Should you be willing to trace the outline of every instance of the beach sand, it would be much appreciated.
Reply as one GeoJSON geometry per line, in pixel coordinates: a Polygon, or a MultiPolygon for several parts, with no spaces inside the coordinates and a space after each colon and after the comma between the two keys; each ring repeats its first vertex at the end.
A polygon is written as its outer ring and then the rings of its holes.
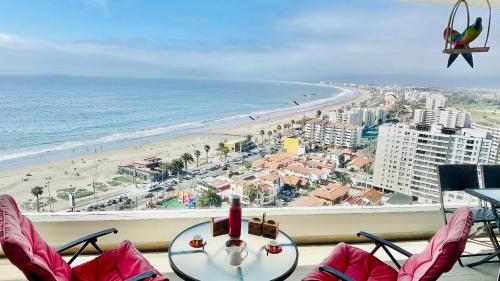
{"type": "MultiPolygon", "coordinates": [[[[201,155],[199,161],[201,166],[206,163],[205,153],[203,149],[205,144],[210,145],[209,162],[215,163],[219,161],[219,156],[216,151],[219,142],[243,140],[245,135],[251,135],[260,141],[259,130],[275,130],[278,124],[283,124],[293,119],[297,121],[301,120],[304,116],[311,117],[315,116],[318,109],[326,113],[333,109],[353,102],[357,103],[366,99],[369,95],[366,91],[355,89],[348,89],[360,93],[357,97],[340,101],[332,106],[318,107],[306,112],[291,113],[284,116],[259,119],[251,123],[213,130],[209,132],[175,138],[154,142],[148,142],[142,145],[104,152],[90,153],[84,156],[52,161],[45,163],[0,171],[0,194],[11,194],[21,206],[23,202],[35,202],[35,197],[30,193],[33,187],[39,185],[45,187],[48,181],[49,188],[45,188],[42,197],[47,197],[50,189],[50,196],[58,200],[51,206],[55,211],[69,208],[69,202],[56,197],[57,190],[72,187],[92,191],[92,182],[107,183],[117,176],[117,166],[155,156],[167,160],[171,160],[186,152],[192,153],[196,150],[201,150],[201,155]]],[[[108,183],[107,192],[98,192],[98,197],[105,197],[114,196],[136,188],[132,184],[125,184],[111,187],[108,183]]],[[[91,195],[86,198],[77,200],[77,205],[88,203],[93,200],[91,195]]],[[[191,163],[190,167],[195,167],[196,163],[191,163]]],[[[50,208],[45,207],[45,212],[50,208]]]]}

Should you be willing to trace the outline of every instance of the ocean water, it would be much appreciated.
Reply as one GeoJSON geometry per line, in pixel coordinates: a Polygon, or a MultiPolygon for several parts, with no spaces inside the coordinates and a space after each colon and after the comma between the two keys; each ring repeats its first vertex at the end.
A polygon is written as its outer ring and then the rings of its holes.
{"type": "Polygon", "coordinates": [[[262,116],[296,110],[338,98],[342,95],[340,89],[309,84],[262,81],[235,81],[184,79],[97,78],[52,76],[0,76],[0,165],[4,162],[24,158],[36,157],[43,154],[98,145],[106,145],[140,138],[179,134],[183,131],[191,132],[208,128],[217,124],[221,126],[230,122],[251,122],[247,115],[262,116]],[[297,101],[300,105],[294,105],[293,100],[297,101]]]}

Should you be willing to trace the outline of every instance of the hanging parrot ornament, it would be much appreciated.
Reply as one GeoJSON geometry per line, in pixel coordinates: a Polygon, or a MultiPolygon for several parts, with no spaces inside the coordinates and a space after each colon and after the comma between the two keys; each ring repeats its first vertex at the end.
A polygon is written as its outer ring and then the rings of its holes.
{"type": "MultiPolygon", "coordinates": [[[[478,17],[473,25],[468,26],[462,33],[456,31],[449,27],[445,29],[443,34],[444,40],[451,44],[452,49],[464,49],[469,48],[469,44],[479,37],[483,29],[482,22],[482,18],[478,17]]],[[[471,53],[461,53],[461,54],[470,66],[473,68],[473,57],[471,53]]],[[[449,68],[460,54],[450,54],[447,67],[449,68]]]]}

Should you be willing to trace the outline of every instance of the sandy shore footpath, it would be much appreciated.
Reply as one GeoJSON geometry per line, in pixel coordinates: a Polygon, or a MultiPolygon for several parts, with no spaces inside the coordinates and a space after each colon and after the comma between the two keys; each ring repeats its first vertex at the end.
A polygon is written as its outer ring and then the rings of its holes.
{"type": "MultiPolygon", "coordinates": [[[[107,183],[117,176],[116,171],[118,165],[141,160],[145,158],[155,156],[168,160],[178,157],[185,152],[192,153],[196,150],[200,150],[202,154],[199,160],[200,166],[206,162],[206,157],[203,148],[205,144],[210,145],[209,162],[215,162],[219,159],[215,150],[219,142],[238,140],[242,140],[244,135],[252,135],[260,140],[259,132],[262,128],[266,131],[276,129],[277,125],[293,120],[300,120],[304,116],[313,117],[318,109],[327,112],[334,108],[366,99],[368,93],[355,89],[349,89],[362,94],[351,99],[339,101],[335,106],[330,105],[305,112],[291,113],[285,116],[269,118],[269,119],[262,118],[252,123],[219,129],[210,132],[191,135],[150,143],[139,146],[105,152],[91,153],[85,156],[53,161],[25,167],[0,171],[0,194],[10,194],[20,203],[36,198],[31,194],[31,188],[37,185],[45,186],[49,180],[50,195],[58,200],[53,206],[54,211],[68,208],[68,201],[56,198],[57,190],[72,187],[91,191],[93,179],[100,183],[107,183]]],[[[110,187],[108,183],[108,192],[98,192],[98,196],[107,196],[121,193],[134,188],[131,184],[110,187]]],[[[49,196],[46,188],[42,197],[49,196]]]]}

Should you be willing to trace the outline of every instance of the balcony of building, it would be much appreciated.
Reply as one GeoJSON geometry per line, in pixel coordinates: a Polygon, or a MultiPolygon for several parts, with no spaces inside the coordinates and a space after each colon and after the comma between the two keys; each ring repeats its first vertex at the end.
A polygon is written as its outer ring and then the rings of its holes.
{"type": "MultiPolygon", "coordinates": [[[[267,216],[280,222],[280,229],[287,233],[298,244],[299,256],[298,266],[294,272],[287,280],[300,280],[327,256],[336,244],[342,241],[350,243],[369,252],[374,246],[357,237],[356,233],[362,230],[374,233],[392,241],[413,253],[419,253],[426,247],[428,239],[444,224],[438,205],[408,205],[403,206],[350,207],[345,206],[302,208],[288,208],[244,209],[244,216],[248,218],[261,215],[266,212],[267,216]]],[[[181,280],[173,271],[169,264],[168,253],[169,244],[179,232],[197,223],[209,220],[212,217],[227,216],[227,209],[212,209],[211,210],[147,211],[113,212],[88,213],[84,215],[72,213],[26,214],[34,223],[36,228],[49,245],[56,247],[92,232],[114,226],[119,230],[118,234],[102,237],[99,242],[103,249],[112,249],[125,239],[131,240],[134,244],[156,268],[171,280],[181,280]]],[[[496,280],[500,263],[490,263],[471,268],[455,265],[451,272],[444,274],[440,280],[496,280]]],[[[0,257],[0,281],[10,281],[25,280],[22,274],[4,257],[0,257]]],[[[466,253],[481,253],[493,250],[484,242],[488,239],[481,237],[467,243],[466,253]]],[[[95,253],[89,253],[76,259],[76,265],[94,258],[95,253]]],[[[379,251],[376,257],[390,264],[390,259],[383,251],[379,251]]],[[[397,259],[404,262],[404,256],[396,255],[397,259]]],[[[465,262],[472,261],[473,258],[466,258],[465,262]]]]}

